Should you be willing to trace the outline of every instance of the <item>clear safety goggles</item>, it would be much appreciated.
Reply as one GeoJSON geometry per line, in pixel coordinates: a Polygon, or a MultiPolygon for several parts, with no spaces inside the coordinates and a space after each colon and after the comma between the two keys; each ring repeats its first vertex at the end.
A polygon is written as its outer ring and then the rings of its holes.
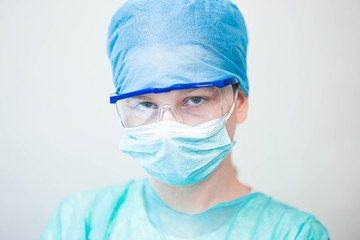
{"type": "Polygon", "coordinates": [[[168,92],[156,93],[150,93],[141,95],[118,100],[116,102],[116,108],[122,124],[126,128],[137,127],[161,121],[175,121],[192,126],[216,119],[225,115],[229,112],[234,103],[234,100],[237,94],[237,89],[231,85],[223,87],[208,87],[185,89],[173,90],[168,92]]]}

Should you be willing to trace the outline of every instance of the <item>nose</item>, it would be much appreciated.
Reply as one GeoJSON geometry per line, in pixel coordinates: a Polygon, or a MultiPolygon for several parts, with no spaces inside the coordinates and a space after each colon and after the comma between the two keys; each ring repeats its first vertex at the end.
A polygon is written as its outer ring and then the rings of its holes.
{"type": "Polygon", "coordinates": [[[164,110],[163,114],[162,115],[162,119],[160,120],[165,121],[177,121],[177,120],[171,112],[170,110],[164,110]]]}
{"type": "Polygon", "coordinates": [[[176,121],[181,123],[183,122],[181,118],[176,112],[174,108],[170,105],[167,104],[160,107],[158,117],[158,121],[176,121]]]}

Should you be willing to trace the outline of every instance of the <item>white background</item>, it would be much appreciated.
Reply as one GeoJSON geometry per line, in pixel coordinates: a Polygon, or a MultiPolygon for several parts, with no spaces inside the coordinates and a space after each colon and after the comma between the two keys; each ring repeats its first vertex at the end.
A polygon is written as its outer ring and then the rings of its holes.
{"type": "MultiPolygon", "coordinates": [[[[313,214],[327,227],[332,239],[359,239],[360,200],[360,126],[360,2],[356,0],[269,0],[247,1],[236,1],[246,20],[249,36],[248,59],[248,73],[250,84],[250,107],[247,122],[238,128],[236,145],[233,156],[241,180],[276,199],[313,214]]],[[[0,240],[37,239],[51,214],[61,199],[75,192],[125,182],[145,175],[142,169],[132,160],[117,149],[122,132],[114,107],[109,104],[109,94],[114,91],[110,66],[106,54],[106,35],[111,16],[123,1],[29,0],[0,0],[0,207],[0,240]]]]}

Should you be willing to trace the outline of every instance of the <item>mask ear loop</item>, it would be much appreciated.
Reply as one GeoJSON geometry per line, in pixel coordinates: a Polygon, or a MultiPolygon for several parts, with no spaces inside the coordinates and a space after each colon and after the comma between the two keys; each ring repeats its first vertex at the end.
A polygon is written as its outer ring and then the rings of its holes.
{"type": "Polygon", "coordinates": [[[228,120],[233,112],[234,109],[236,104],[236,100],[238,96],[238,91],[239,91],[238,87],[235,91],[235,96],[233,100],[233,102],[231,108],[226,117],[226,120],[228,120]]]}

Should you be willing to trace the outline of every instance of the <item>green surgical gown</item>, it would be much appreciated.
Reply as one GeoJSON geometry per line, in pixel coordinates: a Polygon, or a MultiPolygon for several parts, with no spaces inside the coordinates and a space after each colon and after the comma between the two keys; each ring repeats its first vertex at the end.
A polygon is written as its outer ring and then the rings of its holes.
{"type": "Polygon", "coordinates": [[[148,240],[167,240],[190,239],[196,240],[229,239],[329,239],[326,228],[313,216],[278,202],[267,196],[258,192],[251,193],[229,202],[219,204],[201,214],[191,215],[178,212],[165,205],[152,189],[148,179],[143,179],[116,186],[110,186],[102,189],[78,193],[63,200],[47,224],[40,238],[42,240],[98,240],[103,239],[120,240],[125,239],[148,240]]]}

